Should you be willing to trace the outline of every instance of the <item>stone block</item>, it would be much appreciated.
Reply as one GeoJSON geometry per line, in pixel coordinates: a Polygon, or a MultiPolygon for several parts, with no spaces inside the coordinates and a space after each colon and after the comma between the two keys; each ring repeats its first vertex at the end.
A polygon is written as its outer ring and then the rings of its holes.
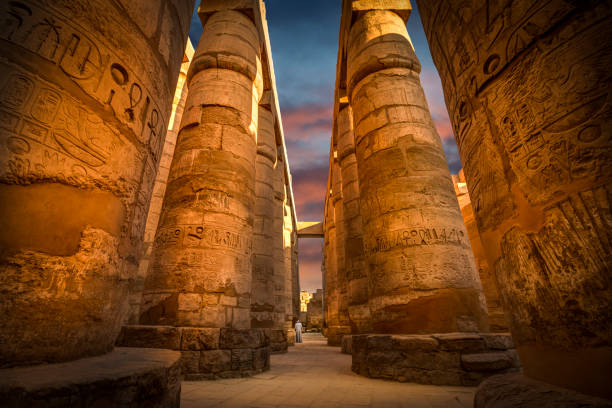
{"type": "Polygon", "coordinates": [[[512,367],[512,360],[506,353],[500,352],[487,352],[489,353],[469,354],[461,354],[461,364],[464,369],[468,371],[496,371],[506,369],[512,367]]]}
{"type": "Polygon", "coordinates": [[[463,333],[446,333],[442,334],[436,334],[432,336],[439,341],[441,350],[454,351],[458,351],[464,353],[475,353],[483,351],[486,349],[484,340],[479,334],[463,333]]]}
{"type": "Polygon", "coordinates": [[[510,333],[481,333],[480,335],[484,340],[487,348],[494,350],[506,350],[515,348],[512,337],[510,333]]]}
{"type": "Polygon", "coordinates": [[[221,305],[230,306],[236,306],[238,305],[238,301],[237,297],[222,295],[220,295],[220,299],[219,302],[221,305]]]}
{"type": "Polygon", "coordinates": [[[266,337],[262,329],[243,329],[245,330],[224,328],[220,330],[219,346],[222,349],[255,348],[263,346],[267,346],[266,341],[266,337]]]}
{"type": "Polygon", "coordinates": [[[439,345],[438,341],[434,338],[430,336],[402,335],[394,335],[393,338],[393,343],[392,347],[394,350],[417,351],[421,351],[426,352],[433,351],[438,349],[439,345]]]}
{"type": "Polygon", "coordinates": [[[195,293],[180,293],[178,296],[178,311],[198,311],[202,304],[202,295],[195,293]]]}
{"type": "Polygon", "coordinates": [[[195,328],[185,327],[181,329],[182,333],[181,342],[181,350],[190,350],[194,351],[207,350],[214,350],[219,348],[220,329],[216,328],[195,328]]]}
{"type": "Polygon", "coordinates": [[[180,356],[178,352],[167,350],[132,348],[116,348],[111,352],[101,356],[76,360],[70,362],[0,370],[0,405],[8,407],[113,407],[160,408],[178,408],[180,400],[181,377],[180,356]]]}
{"type": "Polygon", "coordinates": [[[488,378],[479,385],[474,401],[474,408],[512,408],[517,407],[528,408],[612,408],[612,401],[598,398],[579,393],[575,391],[558,387],[539,381],[531,379],[519,373],[496,375],[488,378]]]}
{"type": "Polygon", "coordinates": [[[270,363],[270,351],[268,347],[261,347],[254,350],[253,355],[253,363],[254,369],[259,370],[269,369],[270,363]]]}
{"type": "Polygon", "coordinates": [[[393,341],[391,335],[371,335],[367,337],[367,348],[370,349],[379,351],[392,350],[393,346],[393,341]]]}
{"type": "Polygon", "coordinates": [[[281,329],[272,329],[270,332],[270,343],[286,342],[287,340],[287,336],[285,331],[281,329]]]}
{"type": "Polygon", "coordinates": [[[181,351],[181,367],[183,375],[190,374],[199,373],[200,369],[199,365],[200,359],[200,351],[181,351]]]}
{"type": "Polygon", "coordinates": [[[402,352],[401,355],[402,358],[395,363],[396,366],[401,367],[413,367],[428,370],[438,370],[457,371],[461,370],[461,355],[457,352],[438,351],[432,352],[412,351],[414,352],[402,352]]]}
{"type": "Polygon", "coordinates": [[[217,373],[232,370],[232,355],[230,350],[210,350],[208,351],[202,351],[200,354],[200,372],[207,373],[217,373]]]}
{"type": "Polygon", "coordinates": [[[243,371],[250,370],[254,369],[254,354],[253,349],[249,348],[244,349],[231,349],[231,369],[234,371],[243,371]]]}
{"type": "Polygon", "coordinates": [[[352,354],[352,340],[353,336],[349,335],[344,335],[342,338],[341,351],[342,353],[347,354],[352,354]]]}
{"type": "Polygon", "coordinates": [[[123,326],[120,334],[116,342],[117,346],[124,347],[130,347],[153,348],[175,350],[180,350],[181,335],[178,328],[169,326],[149,326],[135,325],[133,326],[123,326]]]}

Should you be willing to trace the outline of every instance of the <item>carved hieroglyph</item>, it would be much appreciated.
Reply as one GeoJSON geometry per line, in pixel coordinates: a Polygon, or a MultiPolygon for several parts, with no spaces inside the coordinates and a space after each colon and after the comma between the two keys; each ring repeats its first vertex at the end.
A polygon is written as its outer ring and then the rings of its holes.
{"type": "Polygon", "coordinates": [[[442,80],[446,102],[453,124],[478,225],[489,261],[494,268],[503,303],[526,374],[555,384],[610,397],[609,368],[612,363],[612,334],[610,330],[612,294],[612,262],[610,197],[612,173],[611,110],[610,106],[611,70],[612,8],[609,1],[574,2],[561,0],[531,1],[446,1],[438,2],[418,1],[431,51],[442,80]]]}
{"type": "Polygon", "coordinates": [[[194,1],[190,0],[171,1],[36,1],[25,0],[1,2],[0,123],[0,284],[2,288],[0,326],[0,365],[68,360],[111,350],[127,307],[127,282],[136,272],[148,206],[168,123],[168,119],[194,1]],[[141,11],[150,11],[152,15],[143,20],[141,11]]]}
{"type": "Polygon", "coordinates": [[[366,7],[355,14],[346,39],[346,91],[353,113],[353,124],[358,172],[364,251],[369,282],[369,304],[373,332],[392,333],[421,333],[487,330],[487,323],[484,299],[469,242],[453,188],[439,137],[433,124],[419,79],[420,66],[406,31],[405,21],[395,11],[366,7]]]}
{"type": "Polygon", "coordinates": [[[255,196],[255,163],[257,154],[258,106],[263,90],[261,58],[261,44],[258,30],[251,18],[236,10],[223,10],[206,17],[203,34],[195,53],[188,76],[189,93],[171,168],[161,217],[155,240],[153,266],[146,280],[140,322],[146,324],[167,324],[179,326],[250,328],[253,223],[255,196]]]}

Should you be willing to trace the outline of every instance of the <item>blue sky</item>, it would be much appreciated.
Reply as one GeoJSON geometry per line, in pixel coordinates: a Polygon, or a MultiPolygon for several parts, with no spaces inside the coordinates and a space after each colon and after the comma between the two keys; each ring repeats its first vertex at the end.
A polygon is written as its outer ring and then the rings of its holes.
{"type": "MultiPolygon", "coordinates": [[[[329,146],[332,124],[332,116],[341,0],[266,0],[267,17],[278,92],[290,165],[293,178],[293,185],[298,217],[302,221],[321,220],[323,215],[323,203],[327,179],[329,146]]],[[[416,53],[422,65],[421,82],[424,88],[434,122],[441,137],[451,172],[456,174],[461,167],[455,141],[444,101],[440,80],[431,57],[416,5],[413,0],[413,11],[407,25],[416,53]]],[[[302,239],[299,243],[301,288],[311,291],[321,287],[321,239],[302,239]]],[[[195,8],[189,37],[195,47],[200,37],[203,29],[195,8]]]]}

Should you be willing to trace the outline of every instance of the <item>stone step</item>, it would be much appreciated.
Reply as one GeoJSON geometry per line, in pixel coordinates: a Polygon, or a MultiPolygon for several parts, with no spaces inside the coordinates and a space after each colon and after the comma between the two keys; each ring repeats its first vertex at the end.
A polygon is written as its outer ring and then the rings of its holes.
{"type": "Polygon", "coordinates": [[[464,369],[468,371],[498,371],[510,368],[512,365],[512,358],[507,353],[501,352],[486,352],[488,353],[468,354],[461,354],[461,364],[464,369]]]}
{"type": "Polygon", "coordinates": [[[180,353],[175,351],[146,348],[117,348],[104,355],[76,360],[70,362],[5,369],[0,370],[0,405],[11,407],[24,407],[43,406],[53,407],[68,406],[97,407],[178,408],[181,385],[180,353]],[[46,402],[41,406],[41,400],[46,402]]]}

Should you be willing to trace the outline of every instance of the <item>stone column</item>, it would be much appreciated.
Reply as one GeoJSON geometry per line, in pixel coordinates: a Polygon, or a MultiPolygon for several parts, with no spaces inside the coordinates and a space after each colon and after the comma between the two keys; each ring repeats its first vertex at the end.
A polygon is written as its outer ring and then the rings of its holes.
{"type": "Polygon", "coordinates": [[[284,241],[284,218],[285,186],[285,167],[282,151],[282,146],[276,145],[277,156],[273,174],[274,200],[273,227],[273,232],[272,239],[269,243],[273,249],[274,274],[273,281],[274,309],[274,321],[272,333],[271,346],[272,352],[286,352],[287,350],[286,310],[285,297],[285,264],[284,241]]]}
{"type": "Polygon", "coordinates": [[[509,327],[502,308],[498,289],[495,280],[493,270],[489,264],[485,254],[483,246],[474,215],[472,206],[463,174],[463,170],[461,170],[458,175],[453,175],[453,180],[459,204],[475,259],[478,270],[481,283],[483,287],[483,294],[486,300],[489,325],[491,332],[509,332],[509,327]]]}
{"type": "Polygon", "coordinates": [[[145,283],[140,323],[146,325],[168,325],[181,330],[184,371],[191,379],[249,375],[269,368],[268,344],[269,340],[266,330],[251,329],[252,256],[253,224],[255,217],[255,178],[259,103],[263,90],[261,58],[261,45],[258,28],[250,17],[240,11],[227,9],[204,14],[200,5],[204,29],[188,74],[189,93],[168,181],[164,204],[155,240],[153,265],[145,283]]]}
{"type": "Polygon", "coordinates": [[[111,3],[99,0],[60,2],[26,0],[0,3],[1,28],[0,97],[0,252],[0,366],[59,362],[110,352],[128,310],[128,281],[136,275],[150,197],[160,158],[194,1],[123,1],[111,3]],[[143,10],[153,18],[142,19],[143,10]]]}
{"type": "Polygon", "coordinates": [[[349,302],[348,311],[352,333],[365,333],[371,331],[370,314],[368,300],[368,280],[364,262],[362,221],[361,216],[358,172],[354,141],[352,108],[347,105],[340,108],[336,118],[338,133],[338,159],[340,164],[343,196],[342,200],[345,237],[345,257],[346,281],[349,302]]]}
{"type": "Polygon", "coordinates": [[[332,178],[332,192],[331,199],[333,207],[334,217],[334,222],[336,233],[336,241],[334,250],[334,254],[336,259],[336,277],[337,309],[338,317],[336,331],[338,336],[350,333],[350,327],[348,311],[348,294],[346,266],[346,240],[344,214],[343,193],[343,184],[340,164],[338,158],[337,151],[334,151],[332,178]]]}
{"type": "Polygon", "coordinates": [[[191,42],[188,38],[183,61],[181,66],[170,115],[170,120],[154,185],[146,220],[142,250],[139,262],[137,275],[130,283],[130,311],[124,323],[129,324],[137,324],[139,320],[144,281],[149,270],[152,259],[152,250],[166,189],[166,185],[173,156],[188,91],[186,84],[187,74],[194,51],[191,42]]]}
{"type": "Polygon", "coordinates": [[[438,134],[435,129],[419,79],[420,66],[407,34],[404,20],[395,12],[388,10],[364,10],[356,15],[349,32],[347,58],[347,93],[352,107],[362,210],[364,249],[371,289],[369,301],[373,331],[381,333],[434,333],[487,330],[485,304],[473,257],[438,134]]]}
{"type": "MultiPolygon", "coordinates": [[[[324,229],[324,258],[325,280],[326,323],[327,327],[325,334],[328,340],[328,345],[337,346],[339,343],[337,338],[335,329],[338,325],[338,307],[337,284],[337,279],[336,258],[335,254],[336,248],[336,231],[334,219],[334,210],[331,195],[328,190],[325,202],[324,229]]],[[[330,174],[329,178],[332,179],[332,175],[333,167],[330,160],[330,174]]]]}
{"type": "Polygon", "coordinates": [[[257,138],[257,153],[255,169],[256,176],[255,191],[255,212],[253,246],[253,260],[251,310],[251,327],[270,328],[274,327],[274,248],[272,244],[274,237],[274,214],[275,210],[274,187],[274,168],[277,157],[273,114],[267,107],[259,105],[259,128],[257,138]]]}
{"type": "Polygon", "coordinates": [[[297,319],[299,315],[296,316],[293,301],[293,231],[292,214],[287,186],[285,183],[285,193],[283,227],[283,242],[284,264],[284,299],[285,320],[284,327],[288,337],[288,341],[291,346],[295,342],[295,334],[293,329],[294,319],[297,319]]]}
{"type": "Polygon", "coordinates": [[[516,0],[500,3],[478,2],[470,8],[459,8],[461,1],[445,1],[442,6],[426,1],[418,1],[433,57],[440,74],[464,169],[478,227],[489,263],[493,267],[503,303],[526,375],[556,385],[610,398],[609,371],[612,361],[612,307],[612,277],[610,196],[612,189],[612,158],[610,93],[612,56],[609,46],[612,35],[612,12],[609,2],[588,1],[575,3],[559,0],[540,2],[516,0]]]}

